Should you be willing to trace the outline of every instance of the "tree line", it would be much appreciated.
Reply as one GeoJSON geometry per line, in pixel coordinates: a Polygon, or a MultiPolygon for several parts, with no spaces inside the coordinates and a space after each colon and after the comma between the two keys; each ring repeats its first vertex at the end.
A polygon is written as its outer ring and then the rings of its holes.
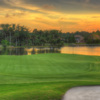
{"type": "Polygon", "coordinates": [[[77,42],[75,38],[75,35],[79,35],[83,37],[84,37],[84,42],[89,44],[96,43],[100,43],[100,31],[92,32],[91,33],[83,31],[81,32],[77,32],[79,31],[75,32],[69,33],[70,32],[64,33],[58,30],[39,30],[35,29],[32,31],[30,31],[27,27],[19,25],[11,24],[1,24],[0,27],[1,31],[0,29],[0,44],[4,46],[10,45],[11,46],[47,46],[45,45],[52,46],[62,46],[66,43],[75,43],[77,42]]]}
{"type": "Polygon", "coordinates": [[[46,30],[44,31],[35,29],[31,32],[29,29],[24,26],[17,25],[13,24],[1,24],[0,27],[1,27],[0,36],[0,44],[5,45],[21,46],[42,46],[46,45],[55,46],[62,46],[63,44],[63,42],[61,36],[62,35],[61,31],[55,30],[46,30]]]}

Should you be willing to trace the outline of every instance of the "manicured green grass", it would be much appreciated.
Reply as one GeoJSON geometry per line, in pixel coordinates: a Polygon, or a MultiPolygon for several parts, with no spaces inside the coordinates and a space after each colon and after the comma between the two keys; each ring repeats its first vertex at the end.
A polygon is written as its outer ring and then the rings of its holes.
{"type": "Polygon", "coordinates": [[[88,85],[100,85],[100,57],[98,56],[85,56],[81,55],[61,54],[37,54],[39,55],[35,55],[27,56],[29,55],[17,56],[8,56],[6,55],[0,56],[0,100],[61,100],[61,99],[66,91],[70,88],[75,86],[88,85]]]}

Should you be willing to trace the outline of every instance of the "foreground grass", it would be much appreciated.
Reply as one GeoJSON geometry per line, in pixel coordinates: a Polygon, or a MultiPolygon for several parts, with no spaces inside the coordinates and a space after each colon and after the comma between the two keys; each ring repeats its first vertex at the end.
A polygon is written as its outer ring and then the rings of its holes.
{"type": "Polygon", "coordinates": [[[61,99],[66,91],[70,88],[75,86],[88,85],[99,85],[100,83],[100,57],[92,56],[71,55],[69,55],[71,54],[38,54],[40,55],[24,56],[5,56],[7,55],[0,56],[0,100],[61,100],[61,99]]]}

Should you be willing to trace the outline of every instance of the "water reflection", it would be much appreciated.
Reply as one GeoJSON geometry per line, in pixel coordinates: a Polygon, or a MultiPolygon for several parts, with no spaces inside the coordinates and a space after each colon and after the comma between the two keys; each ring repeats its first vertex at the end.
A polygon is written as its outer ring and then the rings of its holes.
{"type": "Polygon", "coordinates": [[[88,55],[100,56],[100,47],[97,47],[93,46],[95,47],[89,46],[91,47],[62,47],[61,49],[61,53],[74,54],[88,55]]]}
{"type": "Polygon", "coordinates": [[[100,56],[100,47],[97,47],[93,46],[95,47],[89,46],[91,47],[86,46],[88,47],[67,47],[57,48],[51,47],[45,48],[47,47],[42,47],[28,48],[6,48],[0,49],[0,55],[30,55],[34,54],[47,53],[61,53],[70,54],[74,54],[89,55],[93,55],[100,56]]]}
{"type": "Polygon", "coordinates": [[[33,50],[33,48],[27,48],[23,49],[27,52],[27,55],[31,55],[33,50]]]}
{"type": "Polygon", "coordinates": [[[0,49],[0,55],[30,55],[34,54],[47,53],[60,53],[60,48],[52,48],[54,47],[48,48],[41,47],[37,48],[6,48],[0,49]]]}

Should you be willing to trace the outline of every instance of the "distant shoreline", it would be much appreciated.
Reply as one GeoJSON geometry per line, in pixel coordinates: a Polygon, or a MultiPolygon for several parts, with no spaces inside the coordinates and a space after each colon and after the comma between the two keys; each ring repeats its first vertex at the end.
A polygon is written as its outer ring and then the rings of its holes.
{"type": "MultiPolygon", "coordinates": [[[[60,48],[66,46],[73,46],[71,47],[76,46],[100,46],[100,44],[77,44],[74,43],[70,44],[66,44],[62,46],[8,46],[5,48],[27,48],[40,47],[48,47],[51,48],[49,47],[60,48]]],[[[3,48],[2,44],[1,46],[0,44],[0,48],[3,48]]]]}

